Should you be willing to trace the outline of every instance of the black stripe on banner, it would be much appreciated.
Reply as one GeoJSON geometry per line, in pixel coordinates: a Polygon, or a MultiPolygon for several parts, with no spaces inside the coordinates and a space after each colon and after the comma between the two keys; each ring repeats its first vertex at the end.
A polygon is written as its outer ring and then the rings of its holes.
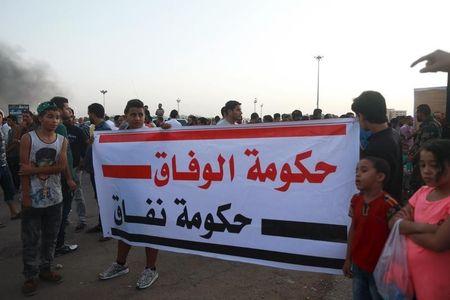
{"type": "Polygon", "coordinates": [[[255,259],[300,265],[336,269],[341,269],[344,263],[344,259],[331,258],[294,254],[281,252],[250,248],[216,244],[191,241],[166,238],[139,234],[132,234],[116,228],[111,228],[111,234],[120,237],[132,242],[147,243],[198,251],[242,257],[255,259]]]}
{"type": "Polygon", "coordinates": [[[342,225],[338,225],[318,223],[301,222],[266,219],[262,219],[262,224],[261,226],[262,234],[265,235],[303,239],[315,240],[342,243],[347,243],[347,226],[342,225]]]}

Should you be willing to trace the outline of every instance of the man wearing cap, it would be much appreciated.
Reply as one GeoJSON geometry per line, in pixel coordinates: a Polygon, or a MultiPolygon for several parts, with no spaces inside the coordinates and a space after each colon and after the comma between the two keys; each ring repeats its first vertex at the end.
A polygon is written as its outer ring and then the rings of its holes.
{"type": "Polygon", "coordinates": [[[66,138],[56,133],[56,129],[60,123],[60,111],[53,102],[43,102],[37,108],[40,126],[35,130],[25,134],[21,139],[20,152],[21,169],[20,169],[23,211],[21,231],[22,245],[23,274],[26,278],[21,291],[27,296],[35,295],[38,285],[37,279],[53,283],[58,283],[62,281],[62,276],[56,272],[52,268],[56,242],[61,223],[63,199],[61,175],[67,168],[67,154],[68,142],[66,138]]]}

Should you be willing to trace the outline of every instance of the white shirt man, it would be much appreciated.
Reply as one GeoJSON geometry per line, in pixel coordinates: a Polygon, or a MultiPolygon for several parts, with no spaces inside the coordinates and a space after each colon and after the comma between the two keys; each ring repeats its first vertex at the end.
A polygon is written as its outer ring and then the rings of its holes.
{"type": "Polygon", "coordinates": [[[171,128],[181,128],[182,126],[182,124],[178,121],[176,120],[178,119],[170,119],[164,122],[167,124],[170,124],[171,126],[171,128]]]}
{"type": "Polygon", "coordinates": [[[225,114],[223,119],[219,121],[216,125],[217,126],[232,126],[242,119],[242,114],[241,105],[242,104],[237,101],[231,100],[225,104],[224,111],[225,114]]]}
{"type": "Polygon", "coordinates": [[[182,126],[182,124],[176,119],[179,117],[178,112],[177,110],[172,110],[170,113],[170,119],[164,122],[166,124],[170,124],[170,128],[181,128],[182,126]]]}

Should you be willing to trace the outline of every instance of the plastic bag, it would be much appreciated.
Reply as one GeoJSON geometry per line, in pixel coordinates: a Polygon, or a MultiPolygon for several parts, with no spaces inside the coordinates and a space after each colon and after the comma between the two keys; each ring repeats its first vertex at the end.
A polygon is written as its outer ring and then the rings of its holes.
{"type": "Polygon", "coordinates": [[[378,291],[383,298],[388,300],[413,299],[414,291],[408,267],[406,237],[400,234],[399,229],[402,219],[398,219],[392,229],[373,273],[374,279],[378,289],[378,291]]]}

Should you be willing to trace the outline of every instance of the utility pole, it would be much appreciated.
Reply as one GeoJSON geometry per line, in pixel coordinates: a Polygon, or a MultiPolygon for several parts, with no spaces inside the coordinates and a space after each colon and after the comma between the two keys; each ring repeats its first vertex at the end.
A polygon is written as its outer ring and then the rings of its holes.
{"type": "Polygon", "coordinates": [[[180,114],[180,105],[181,99],[178,98],[176,101],[177,103],[177,109],[179,116],[180,114]]]}
{"type": "Polygon", "coordinates": [[[318,65],[317,66],[317,95],[316,108],[319,108],[319,96],[320,78],[320,62],[322,58],[323,60],[323,56],[319,55],[314,57],[317,61],[318,65]]]}
{"type": "Polygon", "coordinates": [[[109,91],[105,90],[100,90],[100,93],[104,94],[103,95],[103,106],[106,112],[105,99],[105,94],[109,91]]]}

